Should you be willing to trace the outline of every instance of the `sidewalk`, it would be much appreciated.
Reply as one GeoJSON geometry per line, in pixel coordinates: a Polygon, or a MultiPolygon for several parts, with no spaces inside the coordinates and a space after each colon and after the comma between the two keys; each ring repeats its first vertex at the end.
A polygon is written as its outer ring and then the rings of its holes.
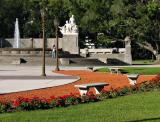
{"type": "Polygon", "coordinates": [[[79,77],[77,76],[61,75],[63,74],[53,73],[52,71],[52,67],[46,67],[46,77],[40,76],[41,74],[41,67],[39,66],[26,67],[22,66],[0,66],[0,94],[3,94],[16,92],[32,90],[46,88],[63,85],[75,82],[75,81],[79,80],[79,77]]]}

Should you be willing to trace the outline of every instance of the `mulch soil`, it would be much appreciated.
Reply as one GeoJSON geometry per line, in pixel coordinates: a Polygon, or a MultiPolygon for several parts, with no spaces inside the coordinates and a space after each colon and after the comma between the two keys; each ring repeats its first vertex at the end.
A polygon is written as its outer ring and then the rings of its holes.
{"type": "MultiPolygon", "coordinates": [[[[36,90],[26,91],[22,92],[12,93],[8,94],[0,95],[0,101],[8,101],[13,100],[21,96],[30,98],[36,96],[42,98],[49,98],[49,97],[54,95],[55,96],[59,96],[68,94],[73,93],[79,93],[78,89],[74,87],[74,85],[79,84],[95,83],[100,82],[106,82],[110,84],[109,86],[105,86],[105,89],[115,88],[127,86],[130,86],[128,79],[126,76],[127,75],[118,74],[102,73],[98,72],[94,72],[79,70],[62,70],[64,71],[59,71],[55,73],[59,73],[67,75],[79,76],[80,78],[80,80],[76,81],[76,82],[65,85],[57,86],[49,88],[42,89],[36,90]]],[[[150,76],[140,75],[137,80],[138,83],[145,81],[151,80],[156,77],[154,76],[150,76]]],[[[93,88],[89,89],[94,92],[94,90],[93,88]]]]}

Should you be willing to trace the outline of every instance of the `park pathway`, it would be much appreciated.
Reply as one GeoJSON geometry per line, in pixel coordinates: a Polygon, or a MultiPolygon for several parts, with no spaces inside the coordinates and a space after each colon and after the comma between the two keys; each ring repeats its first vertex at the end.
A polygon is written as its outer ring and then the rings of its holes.
{"type": "Polygon", "coordinates": [[[41,67],[20,67],[16,66],[12,67],[12,66],[10,67],[5,67],[5,68],[0,67],[0,94],[4,94],[8,93],[19,92],[23,91],[39,89],[46,88],[50,87],[63,85],[71,83],[76,81],[80,79],[79,78],[78,76],[62,75],[64,74],[53,73],[51,67],[47,67],[46,70],[47,77],[40,76],[41,74],[41,67]]]}

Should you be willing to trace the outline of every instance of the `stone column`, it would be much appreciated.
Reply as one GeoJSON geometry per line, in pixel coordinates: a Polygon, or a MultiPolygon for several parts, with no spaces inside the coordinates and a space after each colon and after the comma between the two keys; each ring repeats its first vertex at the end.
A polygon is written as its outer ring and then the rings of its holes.
{"type": "Polygon", "coordinates": [[[33,41],[35,40],[32,38],[30,38],[31,44],[31,48],[34,48],[33,41]]]}
{"type": "Polygon", "coordinates": [[[125,63],[132,65],[130,64],[132,64],[132,60],[131,47],[131,40],[129,36],[127,36],[124,41],[125,41],[125,60],[124,58],[125,63]]]}

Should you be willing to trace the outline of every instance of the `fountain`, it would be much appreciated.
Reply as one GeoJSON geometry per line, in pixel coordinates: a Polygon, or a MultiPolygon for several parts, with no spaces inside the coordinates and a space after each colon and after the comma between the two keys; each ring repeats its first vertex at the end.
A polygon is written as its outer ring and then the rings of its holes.
{"type": "Polygon", "coordinates": [[[15,26],[14,37],[14,43],[13,48],[20,48],[20,34],[19,29],[18,18],[16,18],[15,26]]]}

